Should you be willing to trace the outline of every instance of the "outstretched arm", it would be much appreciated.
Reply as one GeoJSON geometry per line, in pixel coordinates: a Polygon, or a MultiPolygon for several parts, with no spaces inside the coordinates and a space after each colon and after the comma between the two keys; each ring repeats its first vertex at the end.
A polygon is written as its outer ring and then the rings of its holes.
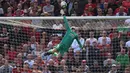
{"type": "Polygon", "coordinates": [[[78,43],[80,48],[83,49],[83,47],[78,38],[78,36],[76,39],[78,43]]]}
{"type": "Polygon", "coordinates": [[[64,15],[64,25],[66,30],[71,30],[70,25],[69,27],[68,21],[64,15]]]}

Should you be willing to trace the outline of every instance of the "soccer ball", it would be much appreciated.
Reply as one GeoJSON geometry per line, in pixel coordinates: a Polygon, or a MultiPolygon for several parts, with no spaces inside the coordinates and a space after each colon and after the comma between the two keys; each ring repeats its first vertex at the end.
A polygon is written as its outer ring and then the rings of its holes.
{"type": "Polygon", "coordinates": [[[64,8],[68,7],[67,6],[67,3],[64,1],[61,2],[61,7],[64,8]]]}

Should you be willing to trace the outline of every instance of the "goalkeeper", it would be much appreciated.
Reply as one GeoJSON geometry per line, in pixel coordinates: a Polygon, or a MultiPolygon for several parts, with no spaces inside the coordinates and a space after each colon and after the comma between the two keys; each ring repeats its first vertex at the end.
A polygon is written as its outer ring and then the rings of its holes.
{"type": "Polygon", "coordinates": [[[66,30],[66,34],[65,35],[59,44],[52,49],[47,52],[43,55],[46,55],[44,56],[52,54],[57,55],[59,55],[56,53],[62,54],[60,55],[64,55],[64,53],[68,51],[74,39],[76,39],[81,49],[82,48],[83,48],[78,38],[78,34],[72,30],[71,29],[68,24],[68,22],[65,16],[64,17],[64,22],[65,24],[64,25],[66,30]]]}

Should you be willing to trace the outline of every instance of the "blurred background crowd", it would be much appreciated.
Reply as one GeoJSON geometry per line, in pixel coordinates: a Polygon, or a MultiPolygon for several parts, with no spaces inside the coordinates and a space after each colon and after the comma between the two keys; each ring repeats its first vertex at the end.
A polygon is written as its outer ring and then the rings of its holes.
{"type": "Polygon", "coordinates": [[[63,15],[72,16],[126,16],[130,14],[130,0],[0,0],[0,15],[3,16],[59,16],[63,15]],[[64,1],[66,1],[67,5],[67,7],[63,9],[61,6],[61,2],[64,1]],[[63,10],[64,12],[61,11],[63,10]]]}
{"type": "Polygon", "coordinates": [[[10,25],[1,24],[0,43],[0,48],[1,46],[0,53],[0,73],[130,73],[130,39],[130,33],[125,31],[125,32],[120,31],[116,28],[104,30],[82,30],[75,27],[71,28],[78,33],[79,39],[82,45],[84,46],[85,50],[82,50],[79,46],[76,40],[74,40],[69,50],[64,55],[64,56],[59,55],[57,56],[54,55],[44,56],[44,53],[51,49],[59,43],[64,35],[65,31],[63,25],[64,24],[55,25],[54,23],[53,28],[54,29],[46,29],[45,27],[43,31],[39,32],[37,29],[29,27],[14,26],[10,25]]]}

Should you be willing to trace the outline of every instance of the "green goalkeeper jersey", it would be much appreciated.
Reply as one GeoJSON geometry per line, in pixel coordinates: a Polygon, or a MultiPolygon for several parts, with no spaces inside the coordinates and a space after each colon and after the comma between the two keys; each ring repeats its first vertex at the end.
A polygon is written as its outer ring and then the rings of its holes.
{"type": "Polygon", "coordinates": [[[81,49],[82,47],[82,46],[79,40],[78,39],[78,34],[76,32],[72,31],[68,24],[68,22],[65,16],[64,19],[65,24],[64,25],[66,29],[67,30],[65,35],[60,43],[55,47],[60,54],[63,55],[64,55],[64,53],[68,51],[70,47],[73,42],[74,39],[76,39],[81,49]]]}

